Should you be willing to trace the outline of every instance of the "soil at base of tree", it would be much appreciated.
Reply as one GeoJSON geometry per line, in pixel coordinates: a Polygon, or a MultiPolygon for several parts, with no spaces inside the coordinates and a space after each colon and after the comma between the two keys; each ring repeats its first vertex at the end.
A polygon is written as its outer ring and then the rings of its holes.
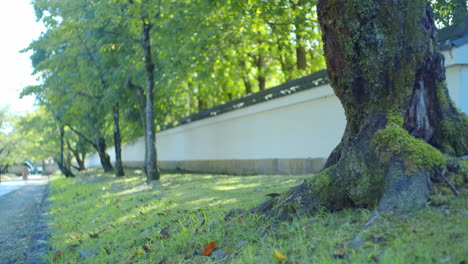
{"type": "Polygon", "coordinates": [[[30,255],[37,255],[38,252],[32,252],[31,250],[35,242],[34,234],[37,232],[37,224],[41,211],[41,207],[48,189],[48,181],[46,177],[41,178],[43,179],[31,181],[25,186],[4,196],[0,196],[0,264],[25,263],[46,263],[41,261],[32,261],[30,255]]]}

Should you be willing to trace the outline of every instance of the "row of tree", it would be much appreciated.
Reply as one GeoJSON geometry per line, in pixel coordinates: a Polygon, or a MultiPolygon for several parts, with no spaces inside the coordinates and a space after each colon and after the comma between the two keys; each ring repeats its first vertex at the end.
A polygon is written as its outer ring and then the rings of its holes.
{"type": "Polygon", "coordinates": [[[164,126],[176,124],[179,118],[230,100],[235,99],[295,77],[324,68],[324,63],[315,12],[315,1],[302,0],[276,1],[223,1],[103,0],[99,1],[83,0],[63,1],[35,0],[33,3],[38,17],[48,29],[26,49],[34,52],[31,57],[35,72],[41,80],[41,84],[24,88],[22,95],[35,95],[42,110],[58,127],[61,154],[57,156],[57,162],[66,176],[73,176],[63,152],[72,152],[81,168],[82,156],[77,154],[91,150],[80,146],[85,143],[98,153],[105,172],[113,169],[106,151],[107,143],[113,136],[116,153],[116,176],[123,176],[120,154],[120,147],[122,135],[128,140],[144,134],[146,139],[146,172],[149,180],[159,179],[159,174],[156,163],[155,131],[164,126]]]}
{"type": "MultiPolygon", "coordinates": [[[[54,157],[65,175],[72,176],[72,156],[75,160],[78,169],[84,169],[84,156],[91,151],[98,152],[104,171],[114,171],[118,177],[124,175],[121,160],[120,146],[122,139],[129,140],[145,135],[146,143],[146,155],[145,166],[148,180],[159,179],[159,172],[156,164],[155,131],[169,125],[176,125],[179,118],[230,100],[235,99],[325,67],[319,28],[316,12],[316,0],[129,0],[33,0],[38,20],[43,22],[47,30],[25,50],[33,53],[31,60],[41,85],[25,87],[21,95],[34,95],[39,105],[38,111],[23,118],[23,127],[36,128],[34,135],[41,140],[42,155],[54,157]],[[110,140],[114,141],[116,161],[114,169],[106,152],[110,140]]],[[[458,1],[433,1],[432,5],[439,5],[452,16],[442,15],[439,24],[453,23],[459,15],[450,8],[458,1]]]]}

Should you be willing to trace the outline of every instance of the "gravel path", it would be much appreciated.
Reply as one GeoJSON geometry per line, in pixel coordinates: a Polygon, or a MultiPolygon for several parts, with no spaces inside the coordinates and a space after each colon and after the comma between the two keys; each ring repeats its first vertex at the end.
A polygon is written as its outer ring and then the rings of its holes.
{"type": "Polygon", "coordinates": [[[0,264],[8,264],[19,263],[36,264],[47,263],[39,257],[45,254],[49,247],[47,243],[48,233],[48,225],[45,218],[46,214],[43,210],[43,206],[48,190],[48,181],[47,177],[35,176],[24,186],[3,196],[0,196],[0,264]]]}

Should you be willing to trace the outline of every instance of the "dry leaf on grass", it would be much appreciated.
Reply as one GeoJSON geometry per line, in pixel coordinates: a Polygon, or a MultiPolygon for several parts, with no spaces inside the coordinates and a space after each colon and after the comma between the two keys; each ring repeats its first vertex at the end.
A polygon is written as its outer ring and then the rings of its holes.
{"type": "Polygon", "coordinates": [[[274,251],[275,255],[278,260],[285,260],[288,258],[285,256],[277,250],[275,248],[274,251]]]}
{"type": "Polygon", "coordinates": [[[209,242],[204,248],[202,252],[202,255],[205,256],[210,256],[214,249],[216,244],[216,242],[209,242]]]}

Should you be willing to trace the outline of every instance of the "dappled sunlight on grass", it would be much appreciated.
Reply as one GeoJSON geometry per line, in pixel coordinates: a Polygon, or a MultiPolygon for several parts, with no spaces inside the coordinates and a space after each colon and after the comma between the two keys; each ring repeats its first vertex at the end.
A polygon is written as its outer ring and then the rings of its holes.
{"type": "Polygon", "coordinates": [[[249,188],[257,187],[262,185],[259,183],[256,184],[232,184],[220,186],[216,186],[210,187],[211,189],[216,190],[222,191],[233,190],[249,188]]]}
{"type": "Polygon", "coordinates": [[[281,193],[301,183],[306,176],[288,176],[274,175],[240,176],[185,174],[173,174],[163,175],[159,184],[146,184],[144,176],[139,172],[127,170],[127,177],[117,178],[95,171],[89,171],[75,179],[56,177],[52,180],[50,200],[55,201],[50,208],[50,221],[56,223],[50,241],[53,247],[48,257],[49,263],[238,263],[279,263],[272,249],[278,250],[288,258],[287,263],[374,263],[376,259],[381,263],[421,263],[438,262],[461,263],[467,248],[461,245],[466,235],[466,225],[463,216],[467,199],[462,197],[444,196],[437,203],[445,205],[416,213],[410,218],[401,219],[385,216],[382,223],[371,227],[362,234],[367,240],[361,249],[352,249],[347,244],[363,227],[371,212],[365,209],[345,210],[334,213],[318,211],[316,215],[307,215],[287,223],[273,223],[254,214],[236,215],[226,219],[226,213],[234,208],[249,209],[269,199],[266,194],[274,192],[281,193]],[[221,257],[201,257],[202,248],[210,241],[216,241],[216,249],[221,257]]]}

